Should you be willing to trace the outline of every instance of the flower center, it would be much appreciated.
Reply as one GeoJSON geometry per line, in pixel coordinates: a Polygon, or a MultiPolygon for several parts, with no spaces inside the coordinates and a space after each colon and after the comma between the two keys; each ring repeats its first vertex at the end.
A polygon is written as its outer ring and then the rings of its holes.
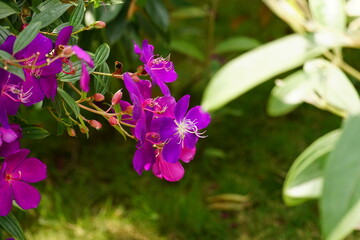
{"type": "Polygon", "coordinates": [[[173,69],[173,65],[171,61],[170,60],[170,55],[164,58],[163,57],[159,57],[155,58],[156,54],[149,59],[147,64],[150,68],[152,70],[164,70],[168,72],[172,70],[173,69]]]}
{"type": "Polygon", "coordinates": [[[5,177],[5,181],[17,180],[18,181],[20,180],[22,175],[21,171],[18,171],[17,175],[16,173],[15,176],[12,174],[6,174],[5,177]]]}
{"type": "Polygon", "coordinates": [[[13,84],[7,84],[9,85],[5,85],[2,90],[2,94],[6,95],[8,98],[16,102],[27,103],[30,101],[31,100],[29,100],[32,95],[32,91],[33,87],[30,88],[26,91],[24,91],[23,86],[21,86],[13,84]]]}

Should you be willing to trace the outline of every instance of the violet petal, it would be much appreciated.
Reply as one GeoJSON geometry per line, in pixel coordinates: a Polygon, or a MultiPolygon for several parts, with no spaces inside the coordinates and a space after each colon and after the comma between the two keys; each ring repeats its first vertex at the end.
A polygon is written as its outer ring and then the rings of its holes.
{"type": "Polygon", "coordinates": [[[58,47],[60,45],[67,45],[71,37],[72,29],[73,31],[73,26],[67,26],[63,28],[59,33],[55,43],[55,47],[58,47]]]}
{"type": "Polygon", "coordinates": [[[16,168],[16,171],[21,171],[21,180],[29,183],[33,183],[41,181],[45,179],[46,179],[46,168],[47,168],[45,164],[39,160],[35,158],[29,158],[24,160],[18,168],[16,168]]]}
{"type": "Polygon", "coordinates": [[[11,184],[14,198],[17,204],[22,208],[26,210],[29,209],[36,208],[40,202],[41,198],[40,194],[38,190],[32,186],[26,183],[19,181],[11,181],[11,184]]]}
{"type": "Polygon", "coordinates": [[[85,64],[83,62],[82,64],[82,70],[80,78],[80,85],[81,89],[85,92],[88,92],[90,89],[89,85],[90,83],[90,76],[87,69],[85,64]]]}
{"type": "Polygon", "coordinates": [[[177,122],[177,123],[181,123],[184,118],[189,106],[190,96],[191,95],[184,95],[177,103],[175,107],[174,114],[175,114],[175,118],[177,122]]]}
{"type": "Polygon", "coordinates": [[[206,112],[201,109],[201,106],[195,106],[189,110],[185,118],[188,119],[189,119],[194,122],[196,122],[196,125],[199,130],[207,127],[211,121],[211,119],[210,114],[206,112]]]}
{"type": "Polygon", "coordinates": [[[88,65],[89,66],[92,68],[94,67],[94,63],[90,55],[85,51],[76,45],[72,46],[72,49],[75,53],[79,59],[85,61],[88,65]]]}
{"type": "Polygon", "coordinates": [[[171,140],[167,142],[164,146],[162,151],[163,159],[168,162],[170,163],[174,163],[178,161],[180,156],[181,150],[181,145],[178,140],[179,139],[171,139],[171,140]]]}
{"type": "Polygon", "coordinates": [[[1,180],[0,181],[0,216],[4,216],[8,215],[11,210],[12,206],[12,193],[11,188],[7,181],[1,180]]]}

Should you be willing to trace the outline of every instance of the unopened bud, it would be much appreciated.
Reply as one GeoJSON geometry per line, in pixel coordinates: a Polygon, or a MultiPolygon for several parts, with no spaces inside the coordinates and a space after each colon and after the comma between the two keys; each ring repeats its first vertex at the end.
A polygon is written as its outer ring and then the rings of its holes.
{"type": "Polygon", "coordinates": [[[73,55],[73,51],[71,46],[68,46],[64,48],[61,54],[62,54],[63,57],[69,57],[73,55]]]}
{"type": "Polygon", "coordinates": [[[93,24],[94,28],[101,29],[105,28],[106,27],[106,23],[102,21],[97,21],[93,24]]]}
{"type": "Polygon", "coordinates": [[[76,133],[74,129],[72,128],[68,128],[67,131],[69,136],[74,137],[76,137],[76,133]]]}
{"type": "Polygon", "coordinates": [[[80,132],[84,133],[85,134],[89,132],[89,129],[85,126],[79,126],[80,130],[80,132]]]}
{"type": "Polygon", "coordinates": [[[110,117],[108,120],[111,126],[119,125],[118,124],[118,119],[115,117],[110,117]]]}
{"type": "Polygon", "coordinates": [[[124,112],[126,114],[127,114],[131,115],[133,111],[134,107],[133,105],[129,105],[131,106],[127,106],[124,112]]]}
{"type": "Polygon", "coordinates": [[[25,24],[22,25],[21,29],[23,30],[29,25],[25,23],[25,24]]]}
{"type": "Polygon", "coordinates": [[[104,95],[103,95],[99,93],[95,93],[93,96],[93,99],[97,102],[103,101],[105,99],[104,95]]]}
{"type": "Polygon", "coordinates": [[[89,120],[89,122],[87,123],[89,123],[91,127],[95,128],[96,130],[100,130],[102,128],[102,124],[96,120],[89,120]]]}
{"type": "Polygon", "coordinates": [[[111,103],[113,106],[119,103],[122,98],[122,96],[123,94],[121,89],[117,91],[112,98],[111,103]]]}

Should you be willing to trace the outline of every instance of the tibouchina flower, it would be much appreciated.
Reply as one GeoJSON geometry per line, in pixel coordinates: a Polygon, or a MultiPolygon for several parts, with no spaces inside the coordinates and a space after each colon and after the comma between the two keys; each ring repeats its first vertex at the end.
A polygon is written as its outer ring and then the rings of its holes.
{"type": "Polygon", "coordinates": [[[9,155],[19,149],[20,149],[20,140],[22,136],[22,134],[20,126],[16,124],[11,124],[9,128],[0,127],[0,155],[1,157],[5,157],[9,155]]]}
{"type": "Polygon", "coordinates": [[[41,197],[37,189],[27,183],[34,183],[46,179],[46,165],[36,158],[26,158],[30,151],[26,149],[21,149],[6,157],[1,166],[0,173],[0,216],[6,216],[11,211],[12,205],[12,201],[15,200],[18,205],[25,210],[38,207],[41,197]]]}
{"type": "Polygon", "coordinates": [[[169,57],[164,58],[154,54],[154,49],[153,45],[149,44],[147,40],[144,40],[142,44],[142,49],[134,42],[134,52],[139,55],[140,59],[144,64],[144,70],[148,73],[154,84],[154,85],[158,85],[162,92],[166,96],[170,96],[170,91],[166,83],[175,81],[177,78],[177,74],[174,69],[174,66],[169,57]]]}

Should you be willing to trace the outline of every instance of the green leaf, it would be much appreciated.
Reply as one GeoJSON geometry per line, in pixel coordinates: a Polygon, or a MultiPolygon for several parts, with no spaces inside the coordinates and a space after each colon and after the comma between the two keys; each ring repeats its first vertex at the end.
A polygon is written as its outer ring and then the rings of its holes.
{"type": "Polygon", "coordinates": [[[2,60],[15,60],[15,58],[7,52],[0,50],[0,63],[0,67],[16,75],[21,78],[21,79],[25,81],[25,77],[24,72],[22,68],[7,64],[6,66],[2,60]]]}
{"type": "Polygon", "coordinates": [[[343,132],[338,141],[334,149],[330,155],[326,164],[324,174],[324,184],[322,197],[320,201],[322,232],[325,240],[335,240],[342,239],[351,232],[360,221],[360,186],[360,160],[359,162],[360,150],[359,146],[360,138],[360,115],[349,116],[343,127],[343,132]]]}
{"type": "Polygon", "coordinates": [[[38,10],[41,11],[41,12],[46,10],[47,9],[48,9],[61,5],[61,2],[58,0],[47,0],[41,3],[37,6],[38,10]]]}
{"type": "Polygon", "coordinates": [[[218,109],[252,88],[281,73],[285,72],[301,65],[307,60],[317,56],[324,52],[326,48],[315,44],[310,38],[297,34],[293,34],[263,45],[240,56],[230,61],[217,72],[211,80],[205,91],[202,104],[205,110],[210,111],[218,109]]]}
{"type": "Polygon", "coordinates": [[[11,235],[15,237],[16,239],[21,240],[25,240],[25,237],[22,229],[18,221],[12,213],[10,213],[6,216],[0,216],[0,224],[1,228],[2,228],[11,235]]]}
{"type": "MultiPolygon", "coordinates": [[[[95,79],[95,92],[98,93],[104,94],[108,92],[109,90],[110,77],[101,75],[94,75],[95,79]]],[[[108,64],[105,62],[98,67],[98,71],[105,73],[110,73],[110,70],[108,64]]]]}
{"type": "Polygon", "coordinates": [[[0,2],[0,19],[1,19],[13,14],[17,14],[18,12],[10,6],[3,2],[0,2]]]}
{"type": "Polygon", "coordinates": [[[286,204],[291,206],[299,204],[309,199],[317,198],[322,194],[323,183],[324,167],[329,153],[333,150],[336,143],[341,134],[341,130],[334,130],[318,139],[299,155],[299,157],[295,160],[290,169],[285,180],[283,188],[283,198],[286,204]]]}
{"type": "Polygon", "coordinates": [[[41,139],[45,138],[51,134],[46,130],[40,127],[30,126],[29,126],[22,128],[22,130],[23,138],[32,139],[41,139]]]}
{"type": "Polygon", "coordinates": [[[311,90],[310,85],[306,75],[302,70],[300,70],[288,76],[282,80],[277,80],[277,85],[272,89],[270,98],[267,107],[268,114],[272,116],[278,116],[286,114],[290,112],[295,109],[298,105],[302,103],[311,90]]]}
{"type": "Polygon", "coordinates": [[[312,15],[316,22],[325,27],[343,31],[346,27],[345,0],[309,0],[309,4],[312,15]]]}
{"type": "Polygon", "coordinates": [[[306,73],[308,78],[316,82],[315,88],[314,90],[320,98],[320,102],[316,103],[319,105],[332,106],[330,107],[335,108],[345,112],[348,114],[352,114],[357,113],[360,109],[360,101],[359,96],[356,90],[351,82],[345,74],[335,65],[330,62],[323,59],[316,59],[307,62],[304,66],[304,70],[306,73]]]}
{"type": "Polygon", "coordinates": [[[214,53],[218,54],[230,52],[235,52],[246,51],[255,48],[262,44],[257,40],[253,38],[245,37],[241,36],[239,37],[234,37],[227,39],[216,46],[214,50],[214,53]]]}
{"type": "Polygon", "coordinates": [[[41,25],[41,22],[36,22],[32,21],[24,30],[20,32],[20,33],[17,37],[14,44],[13,49],[14,54],[25,48],[37,35],[39,33],[41,25]]]}
{"type": "Polygon", "coordinates": [[[69,21],[70,25],[75,27],[81,24],[82,21],[84,17],[85,12],[85,8],[84,3],[83,1],[79,1],[79,3],[77,7],[74,10],[70,16],[70,17],[69,21]]]}
{"type": "Polygon", "coordinates": [[[173,18],[180,19],[199,18],[203,18],[208,16],[208,12],[206,9],[199,7],[191,6],[193,7],[187,7],[181,8],[171,12],[171,17],[173,18]]]}
{"type": "Polygon", "coordinates": [[[162,1],[154,0],[148,0],[145,5],[145,9],[147,13],[150,18],[160,29],[165,30],[168,28],[169,24],[169,16],[167,10],[163,4],[162,1]]]}
{"type": "Polygon", "coordinates": [[[59,88],[57,90],[58,93],[63,99],[71,109],[77,118],[80,113],[80,110],[77,104],[73,98],[67,93],[63,90],[64,89],[59,88]]]}
{"type": "Polygon", "coordinates": [[[192,43],[188,41],[180,40],[172,40],[170,48],[173,50],[183,54],[194,58],[200,61],[204,61],[205,59],[205,55],[192,43]]]}
{"type": "Polygon", "coordinates": [[[2,26],[0,26],[0,44],[2,44],[10,34],[9,30],[2,26]]]}
{"type": "Polygon", "coordinates": [[[60,17],[72,4],[55,4],[51,7],[48,7],[44,10],[39,13],[39,14],[34,15],[31,22],[36,22],[40,21],[41,23],[41,28],[43,28],[47,26],[52,23],[60,17]]]}
{"type": "Polygon", "coordinates": [[[110,52],[110,48],[108,44],[104,43],[103,44],[99,46],[95,52],[94,61],[96,66],[100,66],[101,65],[108,59],[110,52]]]}

